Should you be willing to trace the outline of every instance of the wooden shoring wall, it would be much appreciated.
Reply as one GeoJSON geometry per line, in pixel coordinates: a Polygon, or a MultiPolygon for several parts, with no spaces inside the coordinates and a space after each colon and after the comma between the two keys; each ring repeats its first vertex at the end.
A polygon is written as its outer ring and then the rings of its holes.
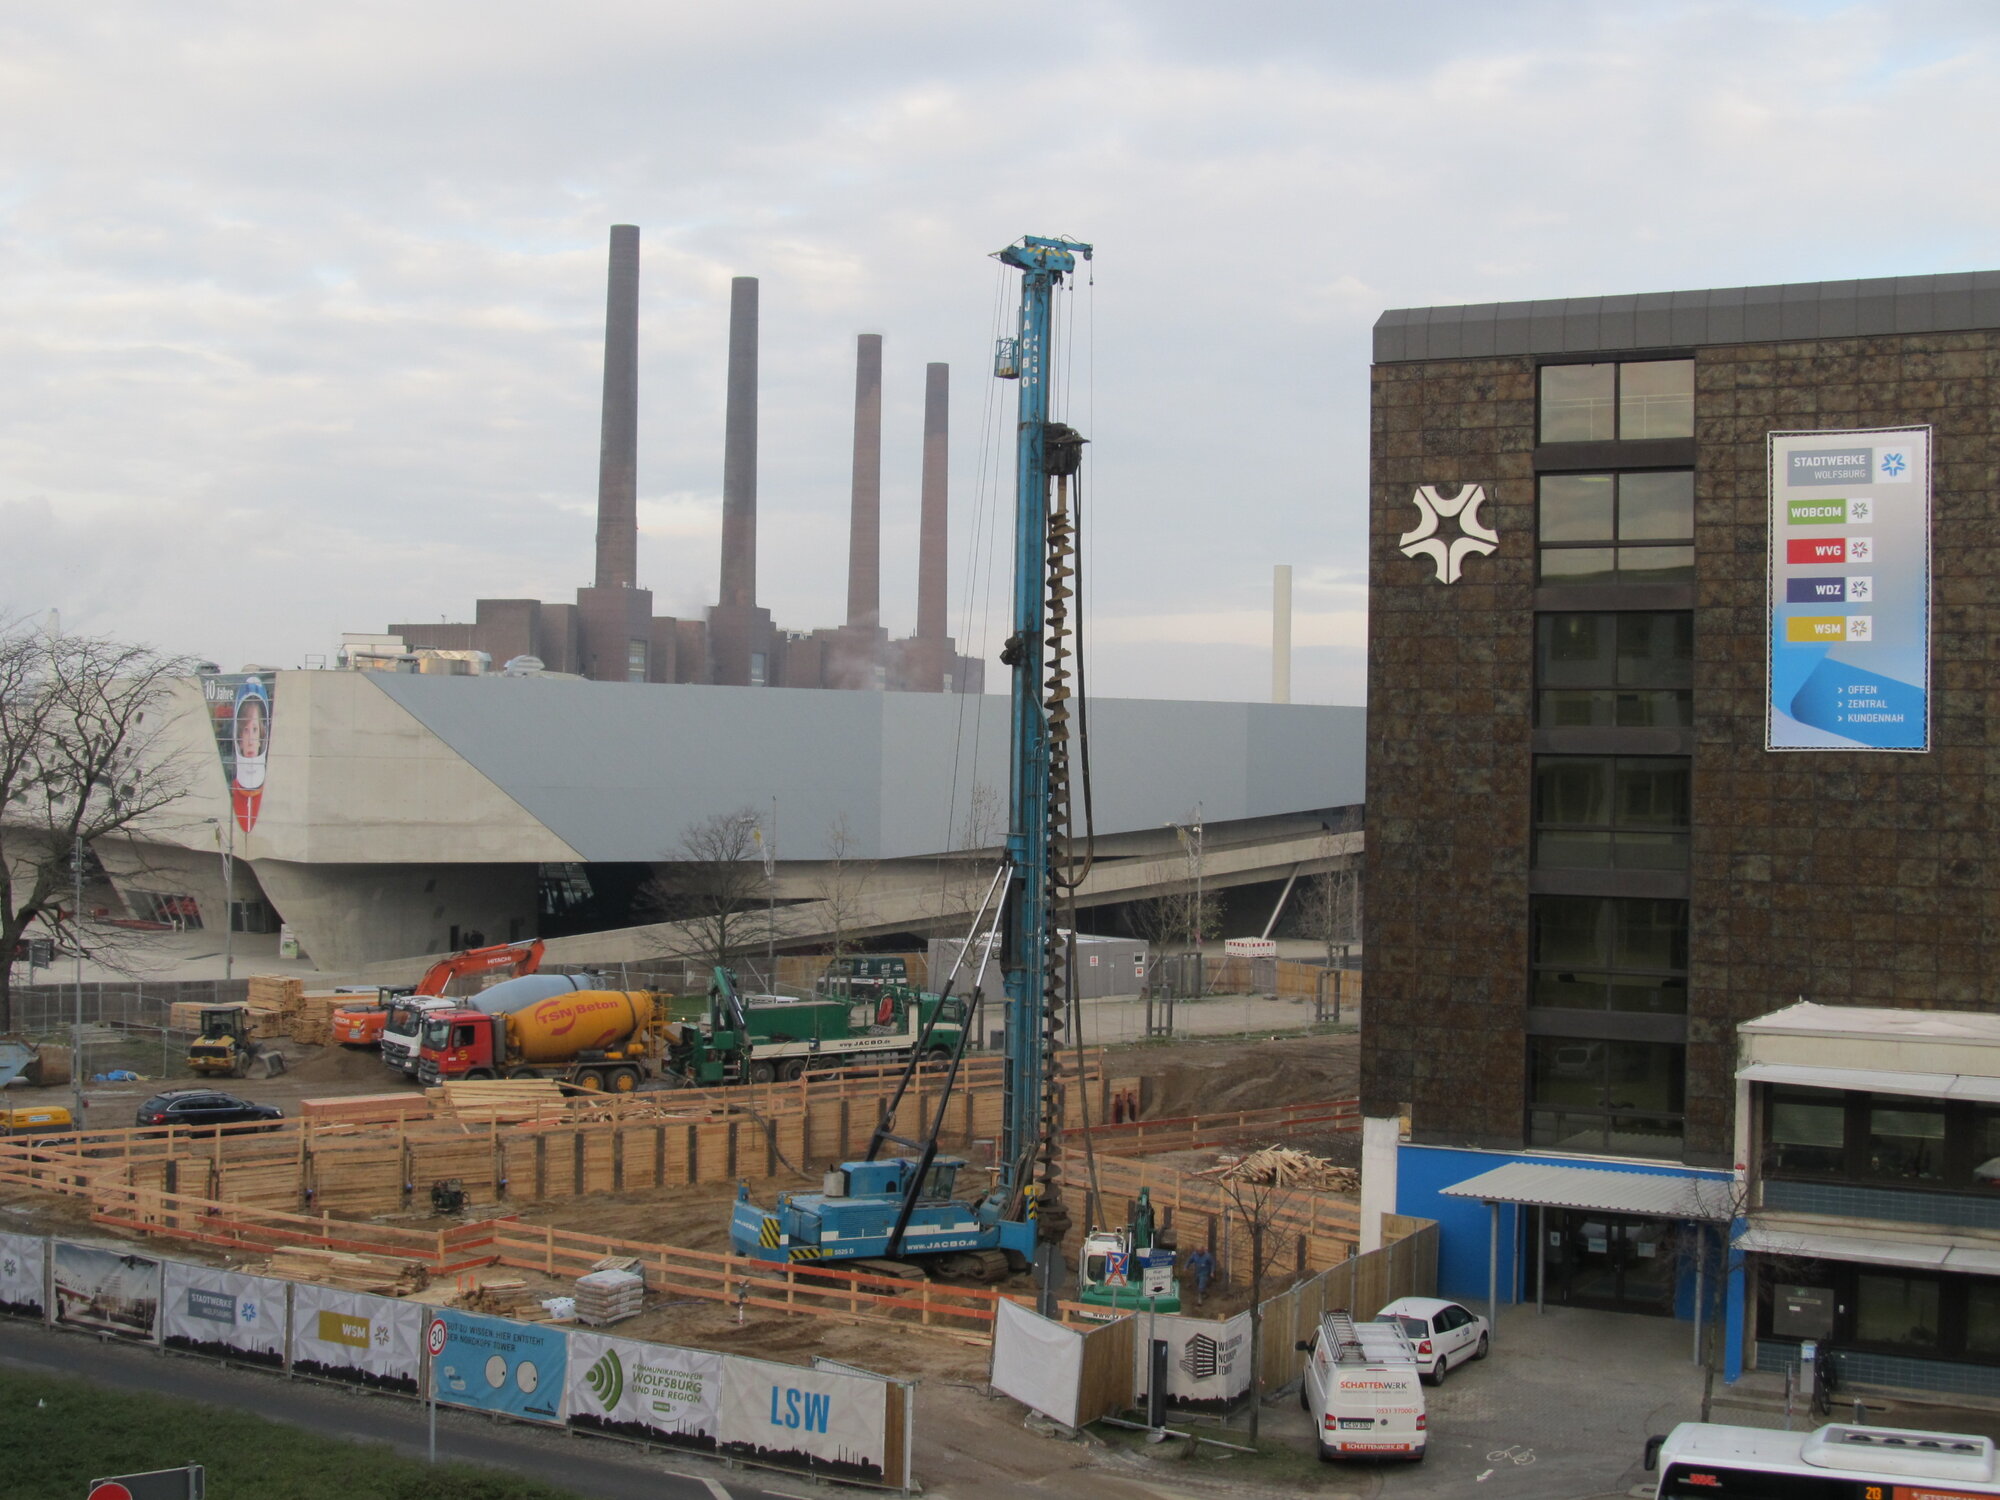
{"type": "MultiPolygon", "coordinates": [[[[1270,1109],[1141,1120],[1127,1123],[1096,1125],[1089,1130],[1091,1147],[1098,1156],[1144,1156],[1238,1144],[1270,1144],[1279,1136],[1312,1124],[1323,1131],[1358,1132],[1362,1126],[1358,1098],[1286,1105],[1270,1109]]],[[[1066,1131],[1066,1150],[1082,1152],[1081,1129],[1066,1131]]]]}
{"type": "Polygon", "coordinates": [[[1259,1360],[1264,1389],[1270,1392],[1301,1376],[1304,1360],[1295,1345],[1315,1333],[1326,1311],[1344,1309],[1357,1319],[1371,1319],[1384,1305],[1402,1296],[1435,1295],[1438,1227],[1434,1221],[1411,1217],[1384,1215],[1385,1244],[1379,1249],[1351,1259],[1262,1303],[1259,1360]]]}
{"type": "MultiPolygon", "coordinates": [[[[1102,1156],[1097,1163],[1098,1187],[1103,1199],[1089,1216],[1099,1223],[1126,1223],[1142,1187],[1148,1190],[1157,1221],[1172,1227],[1181,1252],[1205,1246],[1214,1254],[1224,1281],[1247,1284],[1251,1271],[1251,1236],[1243,1215],[1217,1180],[1195,1176],[1168,1163],[1102,1156]]],[[[1273,1196],[1266,1253],[1271,1274],[1330,1268],[1345,1263],[1359,1241],[1359,1206],[1348,1198],[1323,1191],[1286,1188],[1273,1196]]],[[[1065,1152],[1065,1177],[1078,1191],[1088,1185],[1080,1150],[1065,1152]]],[[[1071,1252],[1079,1247],[1085,1215],[1073,1220],[1071,1252]]]]}
{"type": "Polygon", "coordinates": [[[1134,1397],[1135,1330],[1140,1320],[1132,1316],[1083,1331],[1083,1356],[1074,1426],[1079,1428],[1132,1407],[1134,1397]]]}

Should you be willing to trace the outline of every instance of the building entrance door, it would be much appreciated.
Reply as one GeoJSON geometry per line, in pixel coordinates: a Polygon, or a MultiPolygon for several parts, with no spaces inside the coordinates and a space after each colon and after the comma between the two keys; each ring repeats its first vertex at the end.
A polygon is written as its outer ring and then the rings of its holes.
{"type": "Polygon", "coordinates": [[[1671,1221],[1586,1210],[1553,1210],[1546,1218],[1547,1294],[1550,1301],[1565,1305],[1662,1315],[1672,1314],[1675,1275],[1674,1226],[1671,1221]]]}

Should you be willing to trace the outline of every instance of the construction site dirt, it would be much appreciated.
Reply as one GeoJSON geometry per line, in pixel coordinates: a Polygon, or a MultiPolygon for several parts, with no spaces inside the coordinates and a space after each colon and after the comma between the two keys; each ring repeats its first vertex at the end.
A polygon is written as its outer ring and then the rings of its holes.
{"type": "MultiPolygon", "coordinates": [[[[986,1393],[990,1352],[986,1339],[965,1328],[788,1314],[759,1306],[670,1294],[650,1296],[644,1312],[616,1326],[619,1335],[805,1364],[815,1355],[922,1382],[917,1469],[931,1491],[971,1497],[1017,1494],[1027,1486],[1061,1494],[1157,1494],[1143,1464],[1111,1449],[1023,1439],[1021,1408],[986,1393]]],[[[1107,1049],[1101,1064],[1106,1077],[1138,1081],[1142,1120],[1167,1122],[1353,1098],[1357,1074],[1355,1037],[1343,1034],[1264,1039],[1157,1042],[1107,1049]]],[[[733,1181],[705,1181],[648,1190],[471,1203],[463,1218],[507,1217],[522,1226],[714,1254],[726,1253],[733,1181]]],[[[295,1112],[299,1099],[408,1091],[371,1052],[293,1047],[292,1067],[278,1078],[237,1081],[229,1090],[295,1112]]],[[[1228,1143],[1102,1163],[1105,1172],[1155,1164],[1195,1174],[1230,1156],[1276,1142],[1351,1166],[1357,1157],[1355,1133],[1326,1124],[1302,1123],[1263,1139],[1254,1133],[1228,1143]]],[[[11,1186],[0,1191],[0,1225],[16,1232],[108,1236],[106,1226],[91,1223],[89,1202],[11,1186]]],[[[490,1270],[517,1283],[525,1314],[533,1317],[540,1301],[573,1294],[575,1270],[548,1275],[516,1266],[490,1270]]],[[[1247,1273],[1213,1286],[1201,1308],[1202,1316],[1226,1316],[1248,1305],[1247,1273]]],[[[807,1172],[758,1173],[751,1190],[762,1202],[789,1188],[817,1189],[819,1161],[807,1172]]],[[[242,1265],[253,1257],[197,1243],[161,1239],[158,1251],[177,1258],[242,1265]]],[[[458,1298],[487,1274],[483,1268],[437,1277],[416,1297],[433,1303],[458,1298]]],[[[457,1219],[410,1211],[372,1216],[369,1223],[434,1233],[457,1219]]],[[[1290,1256],[1270,1270],[1263,1291],[1270,1296],[1301,1274],[1290,1256]]],[[[122,1099],[115,1113],[100,1104],[94,1127],[124,1126],[130,1118],[122,1099]]],[[[1086,1178],[1082,1152],[1071,1150],[1064,1173],[1078,1187],[1086,1178]]],[[[1026,1294],[1033,1283],[1022,1275],[1001,1289],[1026,1294]]],[[[149,1090],[128,1084],[137,1099],[149,1090]]]]}

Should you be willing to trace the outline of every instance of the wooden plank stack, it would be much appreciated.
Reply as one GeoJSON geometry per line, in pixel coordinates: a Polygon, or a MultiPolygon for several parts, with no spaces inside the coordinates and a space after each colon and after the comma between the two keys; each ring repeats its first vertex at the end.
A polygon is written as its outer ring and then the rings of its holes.
{"type": "Polygon", "coordinates": [[[525,1280],[520,1278],[495,1276],[484,1278],[476,1285],[458,1295],[455,1300],[464,1310],[496,1316],[531,1321],[538,1321],[544,1313],[539,1304],[540,1299],[525,1280]]]}
{"type": "Polygon", "coordinates": [[[424,1289],[430,1281],[429,1269],[417,1261],[382,1255],[303,1248],[289,1248],[273,1251],[265,1267],[265,1274],[298,1281],[316,1282],[349,1291],[401,1296],[424,1289]]]}
{"type": "Polygon", "coordinates": [[[289,1014],[289,1034],[292,1040],[303,1045],[325,1046],[332,1044],[332,1016],[334,1011],[349,1005],[365,1005],[370,1003],[368,996],[351,996],[328,993],[300,994],[289,1014]]]}
{"type": "Polygon", "coordinates": [[[636,1315],[642,1310],[645,1289],[643,1277],[632,1270],[605,1269],[592,1271],[576,1280],[574,1296],[577,1321],[590,1326],[607,1326],[636,1315]]]}
{"type": "Polygon", "coordinates": [[[431,1102],[421,1091],[302,1099],[297,1110],[301,1117],[326,1123],[363,1124],[428,1118],[431,1102]]]}
{"type": "MultiPolygon", "coordinates": [[[[267,1002],[252,1002],[249,1007],[249,1034],[254,1039],[269,1039],[288,1035],[285,1011],[267,1002]]],[[[171,1030],[195,1033],[201,1029],[201,1015],[204,1010],[221,1008],[205,1002],[175,1002],[170,1005],[168,1024],[171,1030]]]]}
{"type": "Polygon", "coordinates": [[[525,1121],[562,1120],[567,1115],[561,1085],[549,1079],[515,1079],[511,1080],[469,1080],[446,1082],[440,1088],[425,1091],[440,1106],[441,1113],[453,1115],[462,1123],[520,1123],[525,1121]]]}
{"type": "Polygon", "coordinates": [[[1283,1147],[1268,1147],[1193,1175],[1249,1184],[1342,1191],[1359,1191],[1359,1170],[1341,1166],[1309,1153],[1283,1147]]]}

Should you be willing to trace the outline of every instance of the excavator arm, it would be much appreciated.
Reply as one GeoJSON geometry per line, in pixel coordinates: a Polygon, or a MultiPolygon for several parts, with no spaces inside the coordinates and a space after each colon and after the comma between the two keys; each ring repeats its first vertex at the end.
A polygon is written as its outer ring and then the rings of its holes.
{"type": "Polygon", "coordinates": [[[479,975],[508,971],[515,977],[536,973],[545,950],[544,941],[535,939],[530,941],[490,946],[457,952],[431,966],[419,981],[414,991],[418,996],[442,996],[451,980],[466,975],[479,975]]]}

